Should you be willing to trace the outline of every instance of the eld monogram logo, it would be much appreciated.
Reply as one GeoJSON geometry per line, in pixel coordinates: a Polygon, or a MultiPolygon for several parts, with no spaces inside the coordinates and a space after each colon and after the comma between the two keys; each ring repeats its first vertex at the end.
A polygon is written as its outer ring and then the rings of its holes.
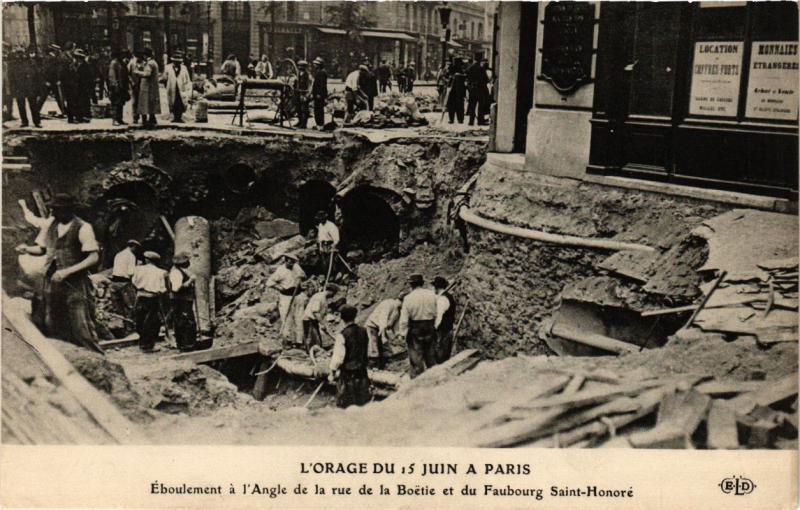
{"type": "Polygon", "coordinates": [[[742,476],[735,476],[724,479],[718,484],[723,493],[737,495],[737,496],[746,495],[752,493],[756,486],[751,480],[742,476]]]}

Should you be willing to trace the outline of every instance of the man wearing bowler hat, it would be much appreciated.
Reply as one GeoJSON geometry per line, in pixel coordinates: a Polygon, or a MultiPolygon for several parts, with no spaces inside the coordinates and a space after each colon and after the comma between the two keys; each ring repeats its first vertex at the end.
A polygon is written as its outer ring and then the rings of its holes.
{"type": "Polygon", "coordinates": [[[99,262],[99,247],[91,224],[77,217],[75,213],[77,204],[74,198],[66,194],[55,194],[50,206],[54,219],[44,237],[45,273],[39,306],[34,311],[34,319],[46,335],[63,339],[98,352],[103,352],[98,343],[95,323],[93,294],[89,277],[89,270],[99,262]]]}
{"type": "Polygon", "coordinates": [[[312,87],[313,106],[314,112],[314,118],[317,129],[323,129],[325,122],[325,106],[328,96],[328,91],[327,84],[328,76],[325,70],[324,60],[320,57],[316,57],[313,62],[315,72],[312,87]]]}

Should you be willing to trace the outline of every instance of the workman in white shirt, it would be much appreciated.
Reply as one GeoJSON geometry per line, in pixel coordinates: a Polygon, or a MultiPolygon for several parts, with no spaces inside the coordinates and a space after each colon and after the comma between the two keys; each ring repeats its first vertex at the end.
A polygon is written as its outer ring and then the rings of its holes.
{"type": "Polygon", "coordinates": [[[367,332],[369,340],[368,347],[368,358],[377,358],[377,366],[382,369],[385,368],[387,357],[385,351],[385,345],[390,342],[394,341],[396,334],[396,327],[399,320],[401,307],[402,303],[400,299],[391,298],[382,301],[373,309],[365,323],[365,328],[367,332]]]}
{"type": "Polygon", "coordinates": [[[321,332],[321,328],[328,310],[328,301],[334,296],[336,287],[329,283],[328,288],[313,294],[309,299],[304,311],[303,316],[304,346],[307,352],[315,345],[322,346],[321,332]]]}
{"type": "Polygon", "coordinates": [[[283,255],[283,263],[273,273],[266,282],[266,286],[274,289],[279,292],[278,305],[278,309],[281,322],[281,336],[287,331],[291,334],[295,330],[286,321],[292,322],[289,317],[294,317],[293,310],[296,299],[296,295],[300,292],[302,282],[307,277],[305,273],[298,263],[298,259],[296,255],[289,253],[283,255]]]}
{"type": "Polygon", "coordinates": [[[132,282],[137,292],[137,299],[134,313],[137,333],[139,334],[139,348],[145,352],[154,352],[160,329],[163,323],[160,301],[162,297],[167,291],[167,272],[156,265],[161,258],[158,253],[151,251],[146,251],[143,255],[146,263],[136,267],[132,278],[132,282]]]}
{"type": "Polygon", "coordinates": [[[423,287],[424,280],[421,274],[411,274],[407,280],[412,291],[403,298],[399,322],[400,335],[406,339],[408,350],[410,366],[410,377],[414,378],[436,364],[436,336],[435,323],[437,315],[437,295],[431,290],[423,287]]]}

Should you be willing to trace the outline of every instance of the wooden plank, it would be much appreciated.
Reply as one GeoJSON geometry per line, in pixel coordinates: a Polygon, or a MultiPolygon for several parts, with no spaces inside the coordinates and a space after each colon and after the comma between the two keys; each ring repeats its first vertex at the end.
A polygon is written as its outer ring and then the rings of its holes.
{"type": "Polygon", "coordinates": [[[18,298],[11,299],[4,291],[3,296],[3,314],[22,340],[29,344],[55,377],[78,401],[94,420],[116,441],[123,444],[145,444],[150,442],[135,425],[125,418],[104,393],[92,386],[52,344],[54,340],[46,339],[33,324],[23,311],[27,306],[25,300],[18,298]]]}
{"type": "Polygon", "coordinates": [[[707,422],[707,446],[711,449],[739,449],[739,445],[735,411],[728,403],[722,400],[714,400],[709,411],[707,422]]]}
{"type": "Polygon", "coordinates": [[[593,333],[587,333],[565,325],[557,323],[551,328],[551,334],[572,341],[618,354],[638,352],[641,348],[630,343],[593,333]]]}
{"type": "Polygon", "coordinates": [[[701,393],[712,396],[716,396],[730,394],[739,394],[758,390],[766,384],[764,381],[718,381],[714,380],[699,384],[695,389],[701,393]]]}
{"type": "MultiPolygon", "coordinates": [[[[525,409],[527,404],[539,398],[552,395],[562,390],[568,385],[570,378],[564,374],[556,377],[549,378],[542,384],[529,389],[519,390],[509,398],[505,400],[500,400],[485,406],[470,420],[474,425],[476,430],[504,425],[512,417],[514,409],[525,409]]],[[[530,417],[531,412],[527,411],[522,416],[526,418],[530,417]]],[[[526,429],[527,425],[522,425],[520,429],[526,429]]],[[[502,430],[497,435],[503,435],[502,430]]]]}
{"type": "Polygon", "coordinates": [[[46,204],[41,192],[39,190],[35,190],[31,193],[35,204],[38,210],[38,215],[43,218],[47,217],[49,215],[49,211],[46,204]]]}
{"type": "Polygon", "coordinates": [[[753,411],[757,405],[768,406],[797,394],[798,392],[798,378],[797,373],[786,377],[778,381],[766,384],[758,390],[740,395],[734,398],[729,401],[738,415],[746,415],[753,411]]]}
{"type": "Polygon", "coordinates": [[[248,341],[243,343],[204,350],[177,354],[167,357],[166,359],[177,361],[187,361],[195,363],[205,363],[223,359],[239,357],[259,353],[258,341],[248,341]]]}
{"type": "MultiPolygon", "coordinates": [[[[567,447],[585,439],[601,437],[611,433],[609,425],[616,431],[654,412],[657,408],[661,399],[666,392],[671,390],[671,386],[664,386],[645,391],[635,399],[639,407],[639,411],[614,416],[605,421],[593,421],[584,425],[558,435],[559,446],[567,447]]],[[[534,445],[544,446],[541,441],[537,441],[534,445]]],[[[544,440],[545,445],[548,440],[544,440]]]]}
{"type": "MultiPolygon", "coordinates": [[[[329,367],[328,363],[319,364],[315,370],[314,366],[310,360],[303,360],[279,357],[275,362],[276,366],[285,372],[292,375],[312,379],[316,379],[320,377],[326,377],[329,373],[329,367]]],[[[368,376],[371,382],[394,388],[398,386],[402,379],[402,375],[389,371],[368,369],[368,376]]]]}
{"type": "Polygon", "coordinates": [[[664,382],[653,380],[622,384],[608,388],[599,388],[594,390],[582,391],[572,395],[561,395],[537,400],[526,406],[532,409],[560,406],[565,406],[569,408],[579,407],[587,405],[603,403],[617,397],[634,395],[651,388],[663,385],[664,382]]]}
{"type": "Polygon", "coordinates": [[[630,444],[638,448],[692,448],[690,438],[701,422],[706,416],[711,401],[710,397],[693,390],[686,392],[672,393],[665,395],[660,404],[656,428],[634,434],[629,437],[630,444]]]}
{"type": "Polygon", "coordinates": [[[105,350],[113,348],[118,348],[134,346],[138,345],[139,341],[139,336],[137,333],[133,333],[121,339],[106,340],[100,341],[99,345],[105,350]]]}
{"type": "Polygon", "coordinates": [[[689,312],[693,311],[697,309],[698,305],[688,305],[686,306],[677,307],[673,308],[663,309],[650,310],[641,312],[641,317],[647,317],[680,313],[689,312]]]}

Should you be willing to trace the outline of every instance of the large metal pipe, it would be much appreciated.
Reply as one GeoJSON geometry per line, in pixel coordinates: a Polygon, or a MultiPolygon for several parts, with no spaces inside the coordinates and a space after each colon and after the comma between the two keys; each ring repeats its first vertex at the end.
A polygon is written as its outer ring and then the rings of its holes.
{"type": "Polygon", "coordinates": [[[209,290],[211,274],[211,248],[210,225],[206,219],[198,216],[188,216],[179,219],[175,224],[174,230],[175,234],[175,253],[186,252],[190,258],[190,271],[195,277],[195,291],[196,313],[198,327],[202,336],[211,337],[213,329],[212,325],[211,298],[209,290]]]}

